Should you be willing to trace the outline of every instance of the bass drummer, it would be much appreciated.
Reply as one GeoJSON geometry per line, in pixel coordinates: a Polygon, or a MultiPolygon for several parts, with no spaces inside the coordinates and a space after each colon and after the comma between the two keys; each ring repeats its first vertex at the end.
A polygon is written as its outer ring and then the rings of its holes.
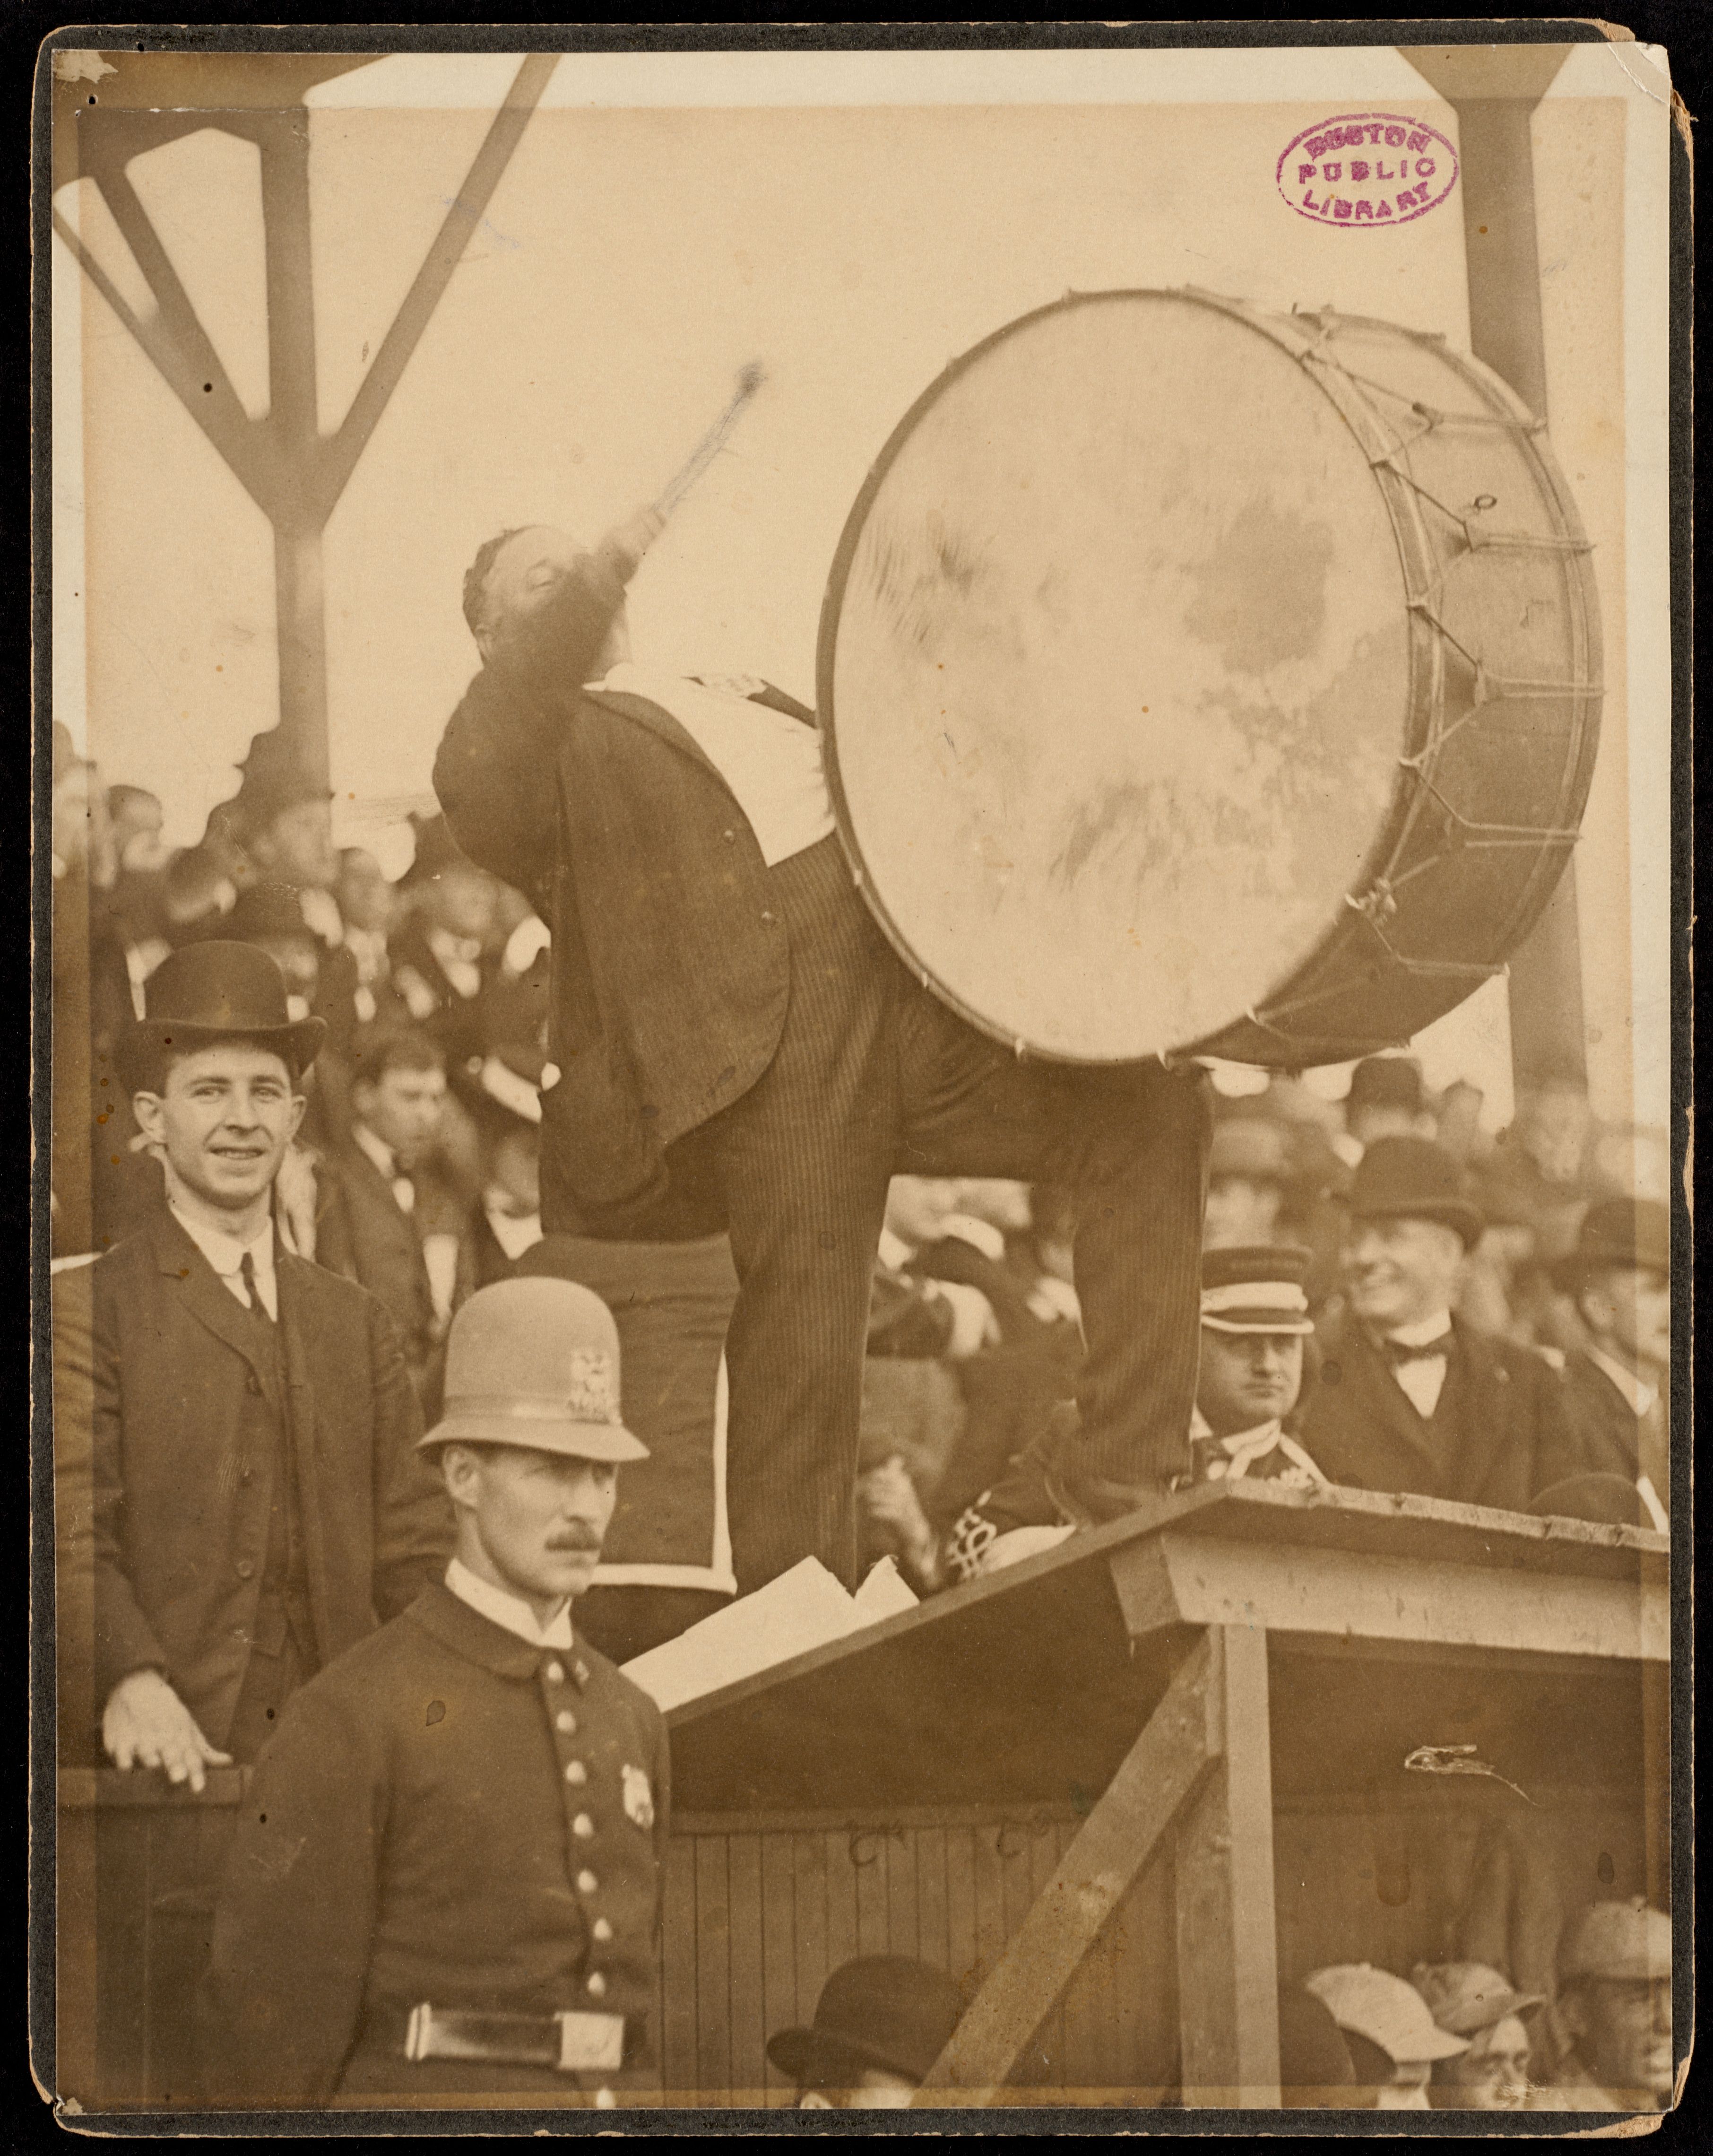
{"type": "Polygon", "coordinates": [[[893,954],[858,893],[836,835],[814,713],[759,679],[686,679],[632,660],[624,591],[663,521],[647,509],[589,550],[552,526],[512,529],[483,546],[465,578],[464,610],[483,663],[444,732],[433,779],[454,834],[469,855],[527,894],[552,931],[551,1055],[563,1075],[542,1097],[543,1228],[625,1240],[668,1240],[728,1229],[741,1288],[728,1338],[728,1479],[736,1576],[747,1593],[810,1555],[854,1585],[858,1428],[870,1276],[892,1174],[1049,1179],[1074,1192],[1074,1260],[1089,1350],[1060,1472],[1090,1517],[1116,1517],[1185,1468],[1197,1365],[1199,1242],[1211,1122],[1205,1075],[1155,1061],[1094,1068],[1025,1062],[953,1014],[893,954]]]}

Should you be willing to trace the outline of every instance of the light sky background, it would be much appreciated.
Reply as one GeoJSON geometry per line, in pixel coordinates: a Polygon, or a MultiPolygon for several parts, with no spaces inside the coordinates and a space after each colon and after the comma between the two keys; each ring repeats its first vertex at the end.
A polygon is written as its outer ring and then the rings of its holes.
{"type": "MultiPolygon", "coordinates": [[[[1455,117],[1396,52],[565,57],[331,521],[326,537],[331,751],[339,826],[403,865],[403,807],[426,796],[437,738],[476,663],[458,605],[462,571],[480,541],[503,525],[552,520],[592,536],[661,485],[756,357],[770,379],[734,442],[683,507],[632,588],[638,653],[682,670],[753,670],[812,699],[818,608],[839,534],[870,463],[905,411],[950,359],[1005,322],[1073,289],[1192,284],[1279,309],[1330,305],[1468,340],[1463,228],[1458,204],[1391,230],[1328,230],[1291,213],[1273,185],[1278,152],[1298,131],[1336,111],[1403,110],[1456,138],[1455,117]]],[[[1666,671],[1663,654],[1664,305],[1636,269],[1652,213],[1663,275],[1664,141],[1657,54],[1587,45],[1570,59],[1534,124],[1552,439],[1598,549],[1608,690],[1600,768],[1579,856],[1592,1082],[1604,1114],[1664,1121],[1666,671]],[[1654,551],[1646,633],[1625,636],[1626,547],[1654,551]],[[1645,724],[1628,741],[1626,685],[1642,689],[1645,724]]],[[[197,839],[254,733],[275,719],[271,541],[264,520],[59,244],[55,244],[56,708],[106,774],[158,792],[175,841],[197,839]]],[[[516,71],[509,56],[408,55],[379,61],[311,92],[310,158],[321,420],[336,427],[516,71]]],[[[210,130],[136,161],[131,175],[249,410],[267,410],[261,225],[254,148],[210,130]]],[[[1418,1043],[1436,1083],[1466,1073],[1487,1089],[1490,1122],[1510,1111],[1503,988],[1495,985],[1418,1043]]],[[[59,200],[123,288],[142,295],[121,244],[86,187],[59,200]]]]}

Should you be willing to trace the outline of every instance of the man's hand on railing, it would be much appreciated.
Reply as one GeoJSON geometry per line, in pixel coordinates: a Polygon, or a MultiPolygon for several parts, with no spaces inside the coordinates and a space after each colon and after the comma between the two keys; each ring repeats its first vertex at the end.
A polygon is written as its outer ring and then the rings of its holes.
{"type": "Polygon", "coordinates": [[[187,1708],[159,1671],[147,1669],[134,1671],[116,1685],[108,1699],[102,1719],[102,1740],[107,1754],[121,1770],[138,1766],[162,1768],[175,1785],[188,1783],[197,1794],[204,1790],[207,1767],[231,1765],[231,1757],[210,1745],[187,1708]]]}

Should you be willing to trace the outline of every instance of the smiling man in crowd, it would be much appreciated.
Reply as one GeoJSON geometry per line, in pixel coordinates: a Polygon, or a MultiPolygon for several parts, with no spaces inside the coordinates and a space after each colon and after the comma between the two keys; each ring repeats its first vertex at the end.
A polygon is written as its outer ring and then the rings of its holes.
{"type": "Polygon", "coordinates": [[[633,2101],[654,2073],[660,1876],[669,1800],[665,1728],[652,1702],[572,1630],[571,1604],[591,1585],[616,1501],[618,1466],[647,1453],[619,1419],[619,1338],[611,1312],[591,1291],[564,1281],[531,1277],[480,1290],[457,1315],[449,1342],[445,1415],[422,1443],[439,1464],[456,1515],[457,1547],[443,1582],[297,1696],[259,1768],[227,1876],[206,1997],[217,2097],[236,2103],[362,2102],[533,2092],[581,2107],[633,2101]]]}
{"type": "Polygon", "coordinates": [[[1575,1469],[1563,1378],[1538,1353],[1480,1334],[1452,1313],[1467,1255],[1481,1236],[1482,1215],[1464,1194],[1457,1163],[1432,1140],[1392,1135],[1369,1145],[1352,1179],[1343,1261],[1346,1309],[1321,1328],[1321,1369],[1304,1419],[1304,1443],[1331,1482],[1524,1511],[1537,1492],[1575,1469]]]}
{"type": "Polygon", "coordinates": [[[149,1224],[92,1266],[60,1276],[54,1291],[55,1444],[59,1521],[62,1727],[74,1751],[98,1725],[104,1752],[119,1768],[157,1768],[200,1790],[209,1765],[251,1760],[295,1686],[411,1599],[443,1560],[451,1534],[444,1498],[411,1455],[421,1425],[392,1325],[372,1296],[280,1246],[271,1205],[274,1182],[305,1110],[300,1083],[323,1035],[320,1019],[290,1017],[283,977],[263,952],[216,941],[187,947],[165,962],[148,983],[147,1012],[121,1045],[138,1124],[163,1165],[166,1201],[149,1224]]]}

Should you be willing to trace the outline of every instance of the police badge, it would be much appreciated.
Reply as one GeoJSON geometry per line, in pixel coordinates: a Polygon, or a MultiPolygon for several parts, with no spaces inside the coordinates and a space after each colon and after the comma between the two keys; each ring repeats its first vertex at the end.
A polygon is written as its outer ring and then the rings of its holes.
{"type": "Polygon", "coordinates": [[[623,1801],[627,1815],[638,1828],[645,1830],[652,1829],[655,1819],[649,1779],[644,1769],[627,1764],[623,1767],[623,1801]]]}

